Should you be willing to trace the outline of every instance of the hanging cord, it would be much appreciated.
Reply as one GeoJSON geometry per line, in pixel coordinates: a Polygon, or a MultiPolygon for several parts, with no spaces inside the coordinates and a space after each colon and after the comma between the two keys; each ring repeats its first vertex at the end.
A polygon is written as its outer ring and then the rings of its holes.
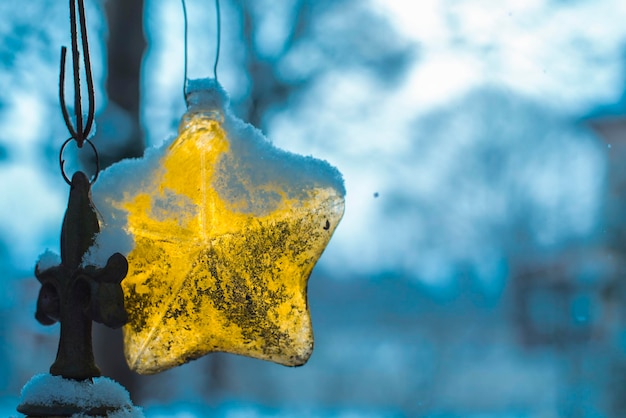
{"type": "Polygon", "coordinates": [[[70,138],[65,141],[61,147],[59,155],[59,159],[62,176],[67,183],[71,185],[71,181],[66,174],[64,168],[65,161],[63,157],[64,150],[71,141],[75,140],[78,147],[82,148],[85,142],[89,144],[95,154],[96,172],[91,183],[95,182],[100,171],[98,154],[95,146],[89,139],[95,116],[95,93],[89,51],[84,4],[84,0],[69,0],[71,33],[74,92],[74,106],[75,126],[71,121],[65,97],[65,69],[67,49],[64,45],[61,50],[60,78],[59,89],[60,103],[65,124],[70,134],[70,138]],[[83,61],[87,86],[88,104],[87,120],[83,126],[83,122],[80,70],[80,57],[78,41],[78,23],[80,23],[80,34],[83,52],[83,61]],[[76,13],[78,8],[78,22],[76,13]]]}
{"type": "MultiPolygon", "coordinates": [[[[184,75],[183,94],[186,101],[187,98],[188,72],[188,18],[185,0],[181,0],[183,10],[184,24],[184,75]]],[[[214,78],[216,81],[218,80],[217,69],[219,61],[221,44],[221,19],[220,4],[219,0],[215,0],[216,18],[216,52],[213,70],[214,78]]]]}

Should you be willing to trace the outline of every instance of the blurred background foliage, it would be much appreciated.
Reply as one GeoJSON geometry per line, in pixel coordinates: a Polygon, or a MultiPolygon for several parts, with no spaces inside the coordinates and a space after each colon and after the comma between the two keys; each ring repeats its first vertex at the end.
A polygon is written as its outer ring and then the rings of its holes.
{"type": "MultiPolygon", "coordinates": [[[[340,0],[222,0],[222,46],[219,79],[230,94],[235,114],[259,128],[281,148],[326,159],[344,173],[348,193],[346,215],[309,282],[309,294],[317,349],[307,366],[295,369],[219,353],[157,376],[143,377],[130,373],[121,359],[121,333],[96,328],[97,360],[104,373],[120,381],[153,416],[175,416],[176,411],[248,411],[259,416],[369,416],[620,417],[626,414],[625,266],[626,234],[624,215],[626,136],[625,100],[626,6],[618,0],[581,0],[576,2],[507,0],[495,6],[476,0],[381,1],[340,0]]],[[[0,7],[0,102],[0,261],[5,287],[0,298],[0,395],[11,412],[21,387],[33,374],[46,371],[55,357],[58,329],[39,326],[33,317],[38,286],[32,272],[37,256],[47,248],[56,249],[68,189],[57,168],[59,145],[67,137],[58,104],[59,46],[70,44],[66,2],[4,0],[0,7]]],[[[183,111],[183,19],[179,0],[86,1],[97,102],[97,132],[94,139],[105,165],[130,158],[174,135],[183,111]]],[[[189,78],[211,77],[215,47],[215,12],[212,1],[189,0],[189,78]]],[[[65,157],[76,167],[93,170],[91,156],[78,153],[65,157]]]]}

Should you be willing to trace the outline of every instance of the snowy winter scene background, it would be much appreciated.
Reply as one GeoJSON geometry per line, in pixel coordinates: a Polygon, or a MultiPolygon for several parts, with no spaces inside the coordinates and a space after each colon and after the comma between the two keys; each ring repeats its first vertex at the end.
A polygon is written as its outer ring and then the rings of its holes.
{"type": "MultiPolygon", "coordinates": [[[[257,126],[280,148],[326,160],[343,173],[347,192],[345,216],[309,281],[309,301],[316,340],[313,355],[304,367],[292,368],[227,354],[213,354],[157,376],[139,376],[128,371],[122,356],[121,333],[95,326],[96,359],[104,374],[122,383],[149,417],[405,417],[623,417],[626,413],[626,169],[626,2],[620,0],[508,0],[497,2],[474,0],[326,0],[272,1],[222,0],[222,53],[218,73],[239,117],[257,126]]],[[[59,234],[69,190],[58,169],[58,151],[67,135],[58,102],[59,51],[69,43],[68,2],[3,0],[0,5],[0,264],[4,276],[0,302],[0,416],[14,416],[21,387],[35,374],[47,371],[56,354],[59,326],[43,327],[33,319],[39,283],[33,276],[35,261],[47,248],[58,252],[59,234]]],[[[94,139],[105,165],[134,156],[174,135],[183,111],[183,18],[179,0],[107,1],[85,0],[96,87],[97,131],[94,139]]],[[[215,10],[213,1],[189,0],[189,78],[212,76],[215,49],[215,10]]],[[[69,163],[82,159],[86,171],[93,170],[93,161],[81,154],[67,157],[69,163]]]]}

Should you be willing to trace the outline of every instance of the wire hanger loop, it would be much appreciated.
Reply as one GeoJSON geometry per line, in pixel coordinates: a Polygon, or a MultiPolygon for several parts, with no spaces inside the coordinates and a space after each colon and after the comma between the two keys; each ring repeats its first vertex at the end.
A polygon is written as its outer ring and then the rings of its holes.
{"type": "MultiPolygon", "coordinates": [[[[187,90],[188,84],[188,18],[186,4],[186,0],[181,0],[184,20],[184,72],[183,95],[186,101],[188,94],[187,90]]],[[[216,18],[216,51],[213,69],[213,75],[215,80],[218,80],[217,70],[220,56],[221,42],[221,17],[220,4],[219,0],[215,0],[216,18]]]]}

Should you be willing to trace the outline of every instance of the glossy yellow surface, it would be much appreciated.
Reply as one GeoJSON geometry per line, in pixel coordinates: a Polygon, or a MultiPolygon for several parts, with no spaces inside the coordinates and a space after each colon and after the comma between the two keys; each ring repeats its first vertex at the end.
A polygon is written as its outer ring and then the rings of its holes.
{"type": "Polygon", "coordinates": [[[239,157],[218,117],[201,113],[185,115],[176,139],[162,157],[159,168],[150,174],[150,183],[130,200],[116,203],[128,212],[128,230],[134,238],[135,246],[128,258],[130,268],[123,285],[126,297],[125,302],[131,321],[124,329],[125,354],[131,368],[140,373],[156,373],[215,351],[240,354],[292,366],[304,364],[312,353],[313,338],[306,293],[308,278],[343,214],[344,202],[343,195],[332,187],[305,186],[297,193],[284,191],[280,181],[252,181],[239,179],[233,196],[224,197],[225,184],[233,181],[232,174],[219,169],[221,160],[237,166],[239,157]],[[265,195],[274,196],[264,210],[250,210],[246,198],[265,195]]]}

